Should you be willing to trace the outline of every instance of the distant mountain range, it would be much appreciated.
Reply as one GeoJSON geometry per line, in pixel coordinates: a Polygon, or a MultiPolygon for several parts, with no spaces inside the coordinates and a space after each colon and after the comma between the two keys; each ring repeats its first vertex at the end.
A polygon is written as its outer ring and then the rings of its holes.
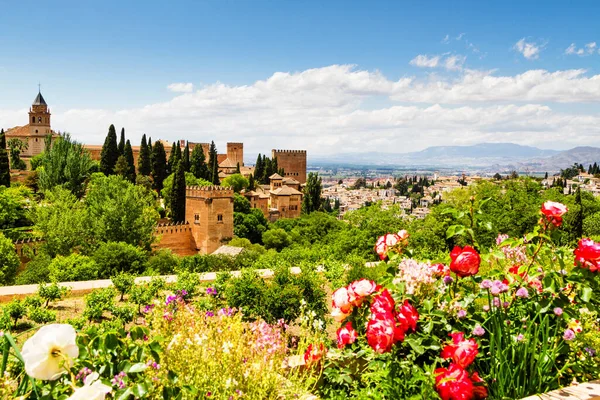
{"type": "Polygon", "coordinates": [[[483,171],[507,171],[511,170],[537,172],[555,172],[570,166],[577,162],[586,166],[595,162],[600,162],[600,148],[594,147],[578,147],[563,151],[549,150],[509,143],[484,143],[470,146],[434,146],[418,152],[404,153],[385,153],[377,152],[333,154],[329,156],[312,156],[308,153],[310,165],[361,165],[406,167],[411,166],[473,169],[483,171]]]}

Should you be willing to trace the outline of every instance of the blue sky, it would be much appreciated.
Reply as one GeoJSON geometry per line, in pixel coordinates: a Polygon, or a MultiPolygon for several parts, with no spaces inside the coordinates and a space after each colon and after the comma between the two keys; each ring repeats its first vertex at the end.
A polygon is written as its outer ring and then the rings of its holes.
{"type": "Polygon", "coordinates": [[[53,129],[69,130],[81,141],[101,143],[108,123],[123,124],[133,137],[144,132],[172,140],[182,136],[194,140],[243,140],[256,151],[272,144],[305,148],[317,152],[333,151],[343,145],[347,151],[359,150],[365,139],[373,143],[372,150],[394,151],[423,148],[441,138],[448,144],[467,144],[480,141],[513,141],[553,148],[593,143],[598,136],[600,91],[591,90],[598,86],[600,31],[597,24],[600,6],[597,1],[496,2],[474,1],[447,2],[238,1],[201,2],[107,1],[30,2],[0,1],[2,12],[0,36],[0,126],[6,128],[26,122],[22,112],[35,97],[38,82],[55,115],[53,129]],[[520,91],[522,73],[542,70],[548,73],[525,79],[528,90],[520,91]],[[585,135],[557,143],[555,138],[584,130],[585,135]],[[471,95],[486,90],[507,93],[501,97],[471,95]],[[457,122],[456,109],[463,109],[471,117],[457,122]],[[438,113],[445,124],[424,123],[438,113]],[[429,90],[441,84],[450,86],[444,94],[429,90]],[[277,73],[289,74],[285,80],[270,81],[277,73]],[[500,79],[487,87],[485,75],[500,79]],[[501,87],[503,80],[514,80],[512,86],[501,87]],[[476,79],[480,87],[463,87],[476,79]],[[412,78],[409,87],[397,83],[412,78]],[[514,119],[504,118],[505,113],[514,113],[514,119]],[[578,94],[578,86],[591,93],[578,94]],[[579,115],[578,122],[566,123],[579,115]],[[377,84],[385,79],[385,88],[377,84]],[[361,87],[347,89],[355,83],[361,87]]]}

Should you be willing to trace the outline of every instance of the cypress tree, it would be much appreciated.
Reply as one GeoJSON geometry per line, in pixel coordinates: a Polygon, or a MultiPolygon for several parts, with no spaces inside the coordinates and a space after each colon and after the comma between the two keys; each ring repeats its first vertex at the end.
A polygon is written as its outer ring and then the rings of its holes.
{"type": "Polygon", "coordinates": [[[142,175],[149,176],[151,173],[151,166],[149,149],[147,145],[146,136],[144,133],[141,140],[140,152],[138,160],[138,173],[142,175]]]}
{"type": "Polygon", "coordinates": [[[174,173],[175,171],[175,167],[177,163],[181,158],[180,156],[178,159],[177,153],[178,155],[177,149],[180,147],[175,143],[177,142],[173,142],[168,160],[168,173],[174,173]]]}
{"type": "Polygon", "coordinates": [[[263,164],[261,155],[259,152],[255,166],[254,173],[255,178],[260,184],[263,174],[264,176],[264,164],[263,164]]]}
{"type": "Polygon", "coordinates": [[[197,178],[209,180],[209,174],[203,149],[201,145],[196,145],[193,150],[191,155],[190,166],[190,172],[197,178]]]}
{"type": "Polygon", "coordinates": [[[129,140],[127,140],[124,149],[124,155],[126,159],[128,165],[127,178],[133,183],[135,183],[136,179],[136,175],[134,159],[132,148],[131,144],[129,140]]]}
{"type": "Polygon", "coordinates": [[[185,222],[185,210],[186,191],[185,174],[181,161],[178,161],[175,165],[175,175],[173,181],[171,195],[172,196],[171,203],[171,217],[174,222],[185,222]]]}
{"type": "Polygon", "coordinates": [[[148,138],[148,142],[147,144],[149,149],[149,153],[152,154],[153,150],[153,146],[152,142],[151,137],[148,138]]]}
{"type": "Polygon", "coordinates": [[[219,185],[220,183],[218,175],[219,174],[218,167],[218,155],[215,143],[212,140],[209,151],[209,161],[208,165],[209,171],[209,177],[210,177],[209,181],[215,185],[219,185]]]}
{"type": "Polygon", "coordinates": [[[580,187],[578,187],[575,194],[575,202],[577,206],[574,217],[573,228],[573,232],[577,240],[583,237],[583,220],[584,219],[583,212],[583,206],[581,196],[581,191],[580,187]]]}
{"type": "Polygon", "coordinates": [[[182,160],[185,173],[186,172],[190,172],[190,159],[189,142],[186,141],[186,145],[183,152],[182,156],[182,160]]]}
{"type": "Polygon", "coordinates": [[[309,173],[307,179],[306,185],[304,189],[304,194],[302,204],[302,212],[308,214],[317,211],[321,208],[321,203],[322,181],[318,174],[319,173],[309,173]]]}
{"type": "Polygon", "coordinates": [[[117,162],[114,169],[114,174],[117,175],[124,177],[126,179],[128,179],[128,174],[129,168],[126,157],[124,155],[120,155],[117,160],[117,162]]]}
{"type": "Polygon", "coordinates": [[[125,155],[125,132],[124,128],[122,128],[120,136],[120,140],[118,144],[118,154],[121,155],[125,155]]]}
{"type": "Polygon", "coordinates": [[[548,179],[548,172],[545,173],[545,178],[543,179],[548,179]]]}
{"type": "Polygon", "coordinates": [[[240,163],[238,162],[236,166],[235,174],[236,172],[236,174],[240,174],[241,173],[240,168],[240,163]]]}
{"type": "Polygon", "coordinates": [[[6,149],[6,141],[5,134],[3,128],[0,131],[0,186],[4,186],[9,187],[10,185],[10,169],[8,152],[6,149]]]}
{"type": "Polygon", "coordinates": [[[255,189],[255,183],[254,176],[251,174],[249,177],[248,191],[249,189],[250,191],[255,189]]]}
{"type": "Polygon", "coordinates": [[[114,125],[111,124],[101,152],[100,169],[101,172],[108,176],[114,173],[114,169],[118,159],[119,155],[116,132],[114,125]]]}
{"type": "Polygon", "coordinates": [[[163,144],[158,140],[154,145],[153,149],[152,158],[152,175],[154,182],[154,188],[160,193],[163,187],[163,182],[167,176],[167,166],[166,153],[163,144]]]}

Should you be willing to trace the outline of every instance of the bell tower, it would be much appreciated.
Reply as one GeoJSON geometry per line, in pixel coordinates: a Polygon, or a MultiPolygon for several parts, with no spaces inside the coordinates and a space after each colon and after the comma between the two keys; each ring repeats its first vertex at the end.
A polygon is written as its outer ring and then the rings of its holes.
{"type": "Polygon", "coordinates": [[[42,95],[40,90],[31,107],[29,113],[29,123],[31,136],[45,136],[52,133],[51,128],[51,114],[48,108],[48,106],[42,95]]]}

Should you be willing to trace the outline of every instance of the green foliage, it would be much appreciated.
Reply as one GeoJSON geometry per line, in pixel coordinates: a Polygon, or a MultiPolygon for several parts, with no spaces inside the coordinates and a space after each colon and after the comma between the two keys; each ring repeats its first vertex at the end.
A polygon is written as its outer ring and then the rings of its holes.
{"type": "Polygon", "coordinates": [[[7,141],[7,145],[9,149],[10,159],[10,168],[17,170],[25,170],[27,166],[25,162],[21,160],[20,155],[22,151],[28,148],[28,143],[17,138],[13,138],[7,141]]]}
{"type": "Polygon", "coordinates": [[[45,143],[45,150],[42,154],[36,169],[38,176],[38,185],[40,190],[45,191],[51,190],[59,186],[61,186],[70,191],[78,198],[84,195],[85,189],[85,184],[91,174],[94,163],[88,151],[84,149],[82,144],[72,139],[68,133],[65,133],[55,140],[48,136],[45,143]]]}
{"type": "Polygon", "coordinates": [[[0,186],[10,187],[10,169],[8,152],[6,150],[6,138],[4,130],[0,128],[0,186]]]}
{"type": "Polygon", "coordinates": [[[250,213],[246,214],[238,212],[234,212],[234,233],[237,237],[249,239],[252,243],[262,243],[262,235],[268,228],[268,222],[260,209],[251,209],[250,213]]]}
{"type": "Polygon", "coordinates": [[[248,187],[249,183],[247,178],[238,173],[235,173],[224,178],[220,185],[226,187],[230,187],[235,191],[233,192],[239,193],[243,189],[248,187]]]}
{"type": "Polygon", "coordinates": [[[272,248],[280,251],[284,248],[289,246],[292,242],[291,238],[284,229],[279,228],[277,229],[273,229],[266,231],[262,234],[262,241],[266,249],[270,249],[272,248]]]}
{"type": "Polygon", "coordinates": [[[124,149],[124,156],[126,160],[128,169],[126,174],[127,178],[130,182],[135,183],[136,181],[136,172],[134,159],[133,152],[131,144],[129,140],[127,140],[124,149]]]}
{"type": "Polygon", "coordinates": [[[48,267],[52,260],[52,258],[44,251],[40,251],[35,257],[28,262],[24,270],[19,273],[16,278],[15,283],[17,285],[37,284],[49,281],[49,271],[48,267]]]}
{"type": "Polygon", "coordinates": [[[56,321],[56,313],[50,310],[40,307],[34,307],[28,309],[27,317],[34,322],[40,324],[46,324],[51,322],[56,321]]]}
{"type": "Polygon", "coordinates": [[[8,187],[0,186],[0,230],[7,230],[13,228],[30,225],[30,222],[27,217],[26,212],[26,207],[33,198],[31,191],[24,186],[19,185],[19,186],[8,187]]]}
{"type": "Polygon", "coordinates": [[[234,212],[237,212],[246,214],[250,213],[251,207],[250,201],[244,196],[241,195],[237,193],[234,193],[234,212]]]}
{"type": "Polygon", "coordinates": [[[110,288],[97,289],[85,296],[85,306],[83,314],[89,321],[100,321],[103,317],[105,311],[112,311],[114,308],[114,304],[115,292],[113,288],[109,287],[110,288]]]}
{"type": "Polygon", "coordinates": [[[28,296],[23,300],[24,306],[28,308],[28,309],[33,308],[41,307],[42,305],[42,299],[38,295],[34,295],[32,296],[28,296]]]}
{"type": "Polygon", "coordinates": [[[136,310],[133,306],[125,304],[126,305],[120,305],[113,307],[112,311],[111,311],[113,315],[117,318],[121,320],[125,323],[129,323],[134,321],[136,314],[136,310]]]}
{"type": "Polygon", "coordinates": [[[15,248],[11,240],[7,238],[0,232],[0,284],[6,285],[11,284],[15,279],[18,268],[20,264],[19,259],[16,253],[15,248]]]}
{"type": "Polygon", "coordinates": [[[189,142],[186,141],[186,145],[183,152],[181,160],[184,171],[185,172],[190,172],[190,157],[189,142]]]}
{"type": "Polygon", "coordinates": [[[151,304],[153,299],[156,294],[156,289],[148,284],[142,284],[138,285],[134,285],[131,289],[129,295],[129,301],[137,305],[138,307],[138,313],[141,314],[141,307],[147,305],[151,304]]]}
{"type": "Polygon", "coordinates": [[[101,244],[92,255],[92,259],[100,266],[99,277],[101,279],[112,277],[120,273],[128,273],[136,275],[140,274],[145,270],[147,258],[145,251],[139,248],[123,242],[107,242],[101,244]]]}
{"type": "Polygon", "coordinates": [[[119,152],[116,133],[114,125],[111,124],[106,138],[102,148],[100,163],[100,171],[106,175],[110,175],[114,173],[115,168],[119,156],[119,152]]]}
{"type": "Polygon", "coordinates": [[[219,171],[218,170],[218,155],[216,146],[213,140],[211,143],[209,150],[209,161],[208,163],[209,177],[208,181],[215,185],[219,185],[220,181],[218,175],[219,171]]]}
{"type": "Polygon", "coordinates": [[[150,176],[152,168],[151,161],[151,157],[150,150],[147,144],[145,133],[141,140],[140,151],[138,159],[138,171],[139,175],[150,176]]]}
{"type": "Polygon", "coordinates": [[[185,173],[183,164],[180,160],[175,166],[175,172],[171,189],[171,196],[170,203],[171,217],[174,222],[184,222],[186,213],[186,186],[185,173]]]}
{"type": "Polygon", "coordinates": [[[111,277],[111,281],[116,289],[120,295],[120,301],[123,301],[124,295],[128,293],[135,284],[135,278],[133,275],[123,272],[111,277]]]}
{"type": "MultiPolygon", "coordinates": [[[[204,152],[201,145],[196,145],[193,150],[191,155],[190,166],[190,171],[196,178],[201,179],[208,181],[210,178],[208,168],[205,157],[204,152]]],[[[187,176],[186,179],[187,182],[187,176]]]]}
{"type": "Polygon", "coordinates": [[[315,211],[319,211],[321,208],[321,203],[322,181],[320,177],[319,179],[318,173],[309,173],[307,179],[306,185],[304,189],[304,194],[302,202],[302,209],[303,213],[309,214],[315,211]]]}
{"type": "Polygon", "coordinates": [[[121,155],[125,155],[125,130],[123,127],[120,134],[120,139],[118,145],[118,154],[121,155]]]}
{"type": "Polygon", "coordinates": [[[97,241],[116,242],[124,242],[131,245],[149,249],[153,239],[154,228],[159,217],[154,207],[154,198],[152,194],[142,187],[134,185],[128,181],[118,176],[103,177],[95,176],[90,183],[85,203],[89,217],[89,228],[97,241]]]}
{"type": "Polygon", "coordinates": [[[26,316],[27,310],[25,303],[18,299],[13,299],[12,301],[6,304],[3,308],[4,313],[13,321],[13,328],[17,327],[18,320],[26,316]]]}
{"type": "Polygon", "coordinates": [[[155,190],[160,193],[163,189],[164,182],[167,176],[167,164],[166,153],[162,142],[158,141],[154,144],[152,151],[152,175],[154,187],[155,190]]]}
{"type": "Polygon", "coordinates": [[[147,267],[146,271],[143,275],[165,275],[172,274],[178,266],[180,262],[180,258],[176,255],[172,253],[171,249],[159,249],[154,255],[150,256],[147,263],[147,267]]]}
{"type": "Polygon", "coordinates": [[[73,253],[68,256],[58,256],[54,258],[48,267],[49,271],[49,276],[52,281],[59,282],[95,280],[98,276],[99,268],[98,264],[91,258],[77,253],[73,253]]]}
{"type": "MultiPolygon", "coordinates": [[[[172,193],[172,188],[175,174],[170,174],[163,182],[163,188],[161,191],[161,195],[165,203],[166,208],[170,210],[171,209],[172,193]]],[[[188,172],[189,173],[185,173],[185,186],[199,186],[203,187],[212,185],[211,183],[205,180],[196,178],[193,174],[188,172]]]]}
{"type": "Polygon", "coordinates": [[[45,307],[48,307],[50,302],[58,301],[64,299],[68,294],[69,290],[66,286],[61,286],[56,282],[49,284],[45,284],[41,283],[38,287],[38,295],[41,299],[45,300],[45,307]]]}
{"type": "Polygon", "coordinates": [[[198,293],[198,288],[200,283],[198,274],[193,272],[185,271],[178,272],[177,281],[175,285],[175,291],[178,292],[184,291],[188,293],[183,298],[190,298],[194,296],[198,293]]]}

